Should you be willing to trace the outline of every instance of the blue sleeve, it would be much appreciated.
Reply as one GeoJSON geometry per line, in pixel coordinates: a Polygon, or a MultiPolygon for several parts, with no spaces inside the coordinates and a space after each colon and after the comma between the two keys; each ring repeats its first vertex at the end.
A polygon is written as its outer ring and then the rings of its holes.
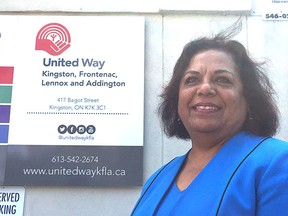
{"type": "MultiPolygon", "coordinates": [[[[142,193],[146,193],[145,192],[157,177],[161,171],[169,165],[176,161],[175,159],[181,158],[179,157],[177,157],[173,159],[169,162],[161,167],[151,175],[145,183],[142,189],[141,197],[144,194],[142,193]]],[[[183,156],[181,157],[183,158],[185,157],[183,156]]]]}
{"type": "MultiPolygon", "coordinates": [[[[157,180],[158,175],[169,165],[172,165],[176,158],[175,158],[160,168],[154,173],[150,176],[150,177],[146,182],[143,187],[140,197],[139,197],[137,202],[132,211],[131,215],[135,216],[138,215],[143,215],[143,210],[144,212],[146,207],[147,209],[147,205],[143,208],[141,207],[145,201],[145,197],[146,193],[148,193],[150,187],[153,183],[156,178],[157,180]],[[142,210],[139,210],[140,209],[142,210]]],[[[150,202],[152,202],[154,198],[149,197],[150,202]]],[[[149,206],[150,210],[154,210],[150,207],[152,206],[149,206]]],[[[149,215],[146,211],[145,215],[149,215]]],[[[162,189],[160,188],[156,187],[158,188],[156,189],[162,189]]],[[[179,163],[180,165],[182,164],[180,163],[179,163]]],[[[184,158],[183,156],[182,159],[184,158]]],[[[176,170],[178,170],[177,168],[176,170]]],[[[155,186],[154,187],[155,189],[155,186]]]]}
{"type": "Polygon", "coordinates": [[[269,216],[274,215],[281,216],[288,215],[288,204],[287,206],[288,200],[288,151],[286,150],[277,154],[273,159],[267,168],[261,180],[258,188],[257,203],[258,203],[257,210],[257,215],[262,216],[269,216]]]}
{"type": "Polygon", "coordinates": [[[160,168],[150,176],[143,186],[142,190],[141,195],[146,191],[151,184],[154,179],[155,179],[158,174],[162,169],[162,167],[160,168]]]}
{"type": "Polygon", "coordinates": [[[135,211],[139,204],[140,205],[142,199],[148,189],[153,182],[154,180],[157,176],[163,169],[166,166],[164,166],[160,168],[155,172],[151,175],[145,183],[142,189],[142,191],[139,198],[138,199],[132,211],[131,216],[134,215],[132,216],[136,215],[140,215],[136,212],[135,211]]]}

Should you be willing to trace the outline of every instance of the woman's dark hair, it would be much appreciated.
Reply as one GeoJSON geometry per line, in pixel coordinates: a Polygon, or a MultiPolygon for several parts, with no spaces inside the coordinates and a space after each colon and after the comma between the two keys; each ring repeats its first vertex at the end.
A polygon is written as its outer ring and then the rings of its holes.
{"type": "Polygon", "coordinates": [[[174,136],[181,139],[190,139],[189,134],[183,124],[180,120],[178,114],[178,101],[179,87],[181,79],[190,62],[191,58],[202,51],[214,49],[215,50],[223,51],[231,55],[239,70],[240,76],[243,86],[244,96],[246,99],[249,106],[249,115],[246,119],[242,129],[253,134],[261,136],[271,136],[276,133],[279,125],[278,112],[273,96],[275,92],[269,79],[266,75],[263,63],[258,63],[249,57],[245,48],[242,44],[230,38],[241,30],[238,24],[238,27],[234,27],[220,33],[213,37],[205,37],[199,38],[188,43],[184,48],[174,67],[172,78],[161,94],[162,101],[159,107],[159,114],[162,120],[164,131],[169,138],[174,136]]]}

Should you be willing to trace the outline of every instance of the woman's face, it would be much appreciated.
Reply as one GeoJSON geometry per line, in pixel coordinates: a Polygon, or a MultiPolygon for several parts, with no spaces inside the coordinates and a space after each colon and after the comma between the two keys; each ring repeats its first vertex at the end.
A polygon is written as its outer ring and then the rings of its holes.
{"type": "Polygon", "coordinates": [[[234,62],[231,55],[223,51],[213,50],[207,50],[197,54],[191,59],[187,69],[184,73],[180,83],[179,91],[178,112],[181,119],[190,136],[195,132],[203,132],[207,133],[214,132],[234,134],[241,130],[247,114],[247,102],[243,95],[243,87],[237,67],[234,62]]]}

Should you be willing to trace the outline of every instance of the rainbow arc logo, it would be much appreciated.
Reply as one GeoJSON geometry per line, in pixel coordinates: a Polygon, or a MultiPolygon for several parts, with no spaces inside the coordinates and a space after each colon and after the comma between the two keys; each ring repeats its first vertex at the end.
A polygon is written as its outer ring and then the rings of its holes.
{"type": "Polygon", "coordinates": [[[8,137],[9,129],[10,117],[11,105],[12,93],[13,81],[14,67],[10,67],[0,66],[0,143],[8,143],[8,137]]]}
{"type": "Polygon", "coordinates": [[[70,34],[67,28],[64,26],[58,23],[49,23],[41,28],[38,33],[36,37],[36,42],[35,49],[38,50],[42,50],[50,54],[50,55],[57,56],[61,54],[65,51],[70,47],[71,39],[70,34]]]}

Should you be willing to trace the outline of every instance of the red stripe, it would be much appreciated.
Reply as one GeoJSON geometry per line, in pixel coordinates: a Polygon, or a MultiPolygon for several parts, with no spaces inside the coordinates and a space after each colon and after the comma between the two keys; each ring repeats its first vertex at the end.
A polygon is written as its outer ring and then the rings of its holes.
{"type": "Polygon", "coordinates": [[[0,66],[0,84],[11,84],[13,83],[13,79],[14,67],[6,67],[0,66]]]}

